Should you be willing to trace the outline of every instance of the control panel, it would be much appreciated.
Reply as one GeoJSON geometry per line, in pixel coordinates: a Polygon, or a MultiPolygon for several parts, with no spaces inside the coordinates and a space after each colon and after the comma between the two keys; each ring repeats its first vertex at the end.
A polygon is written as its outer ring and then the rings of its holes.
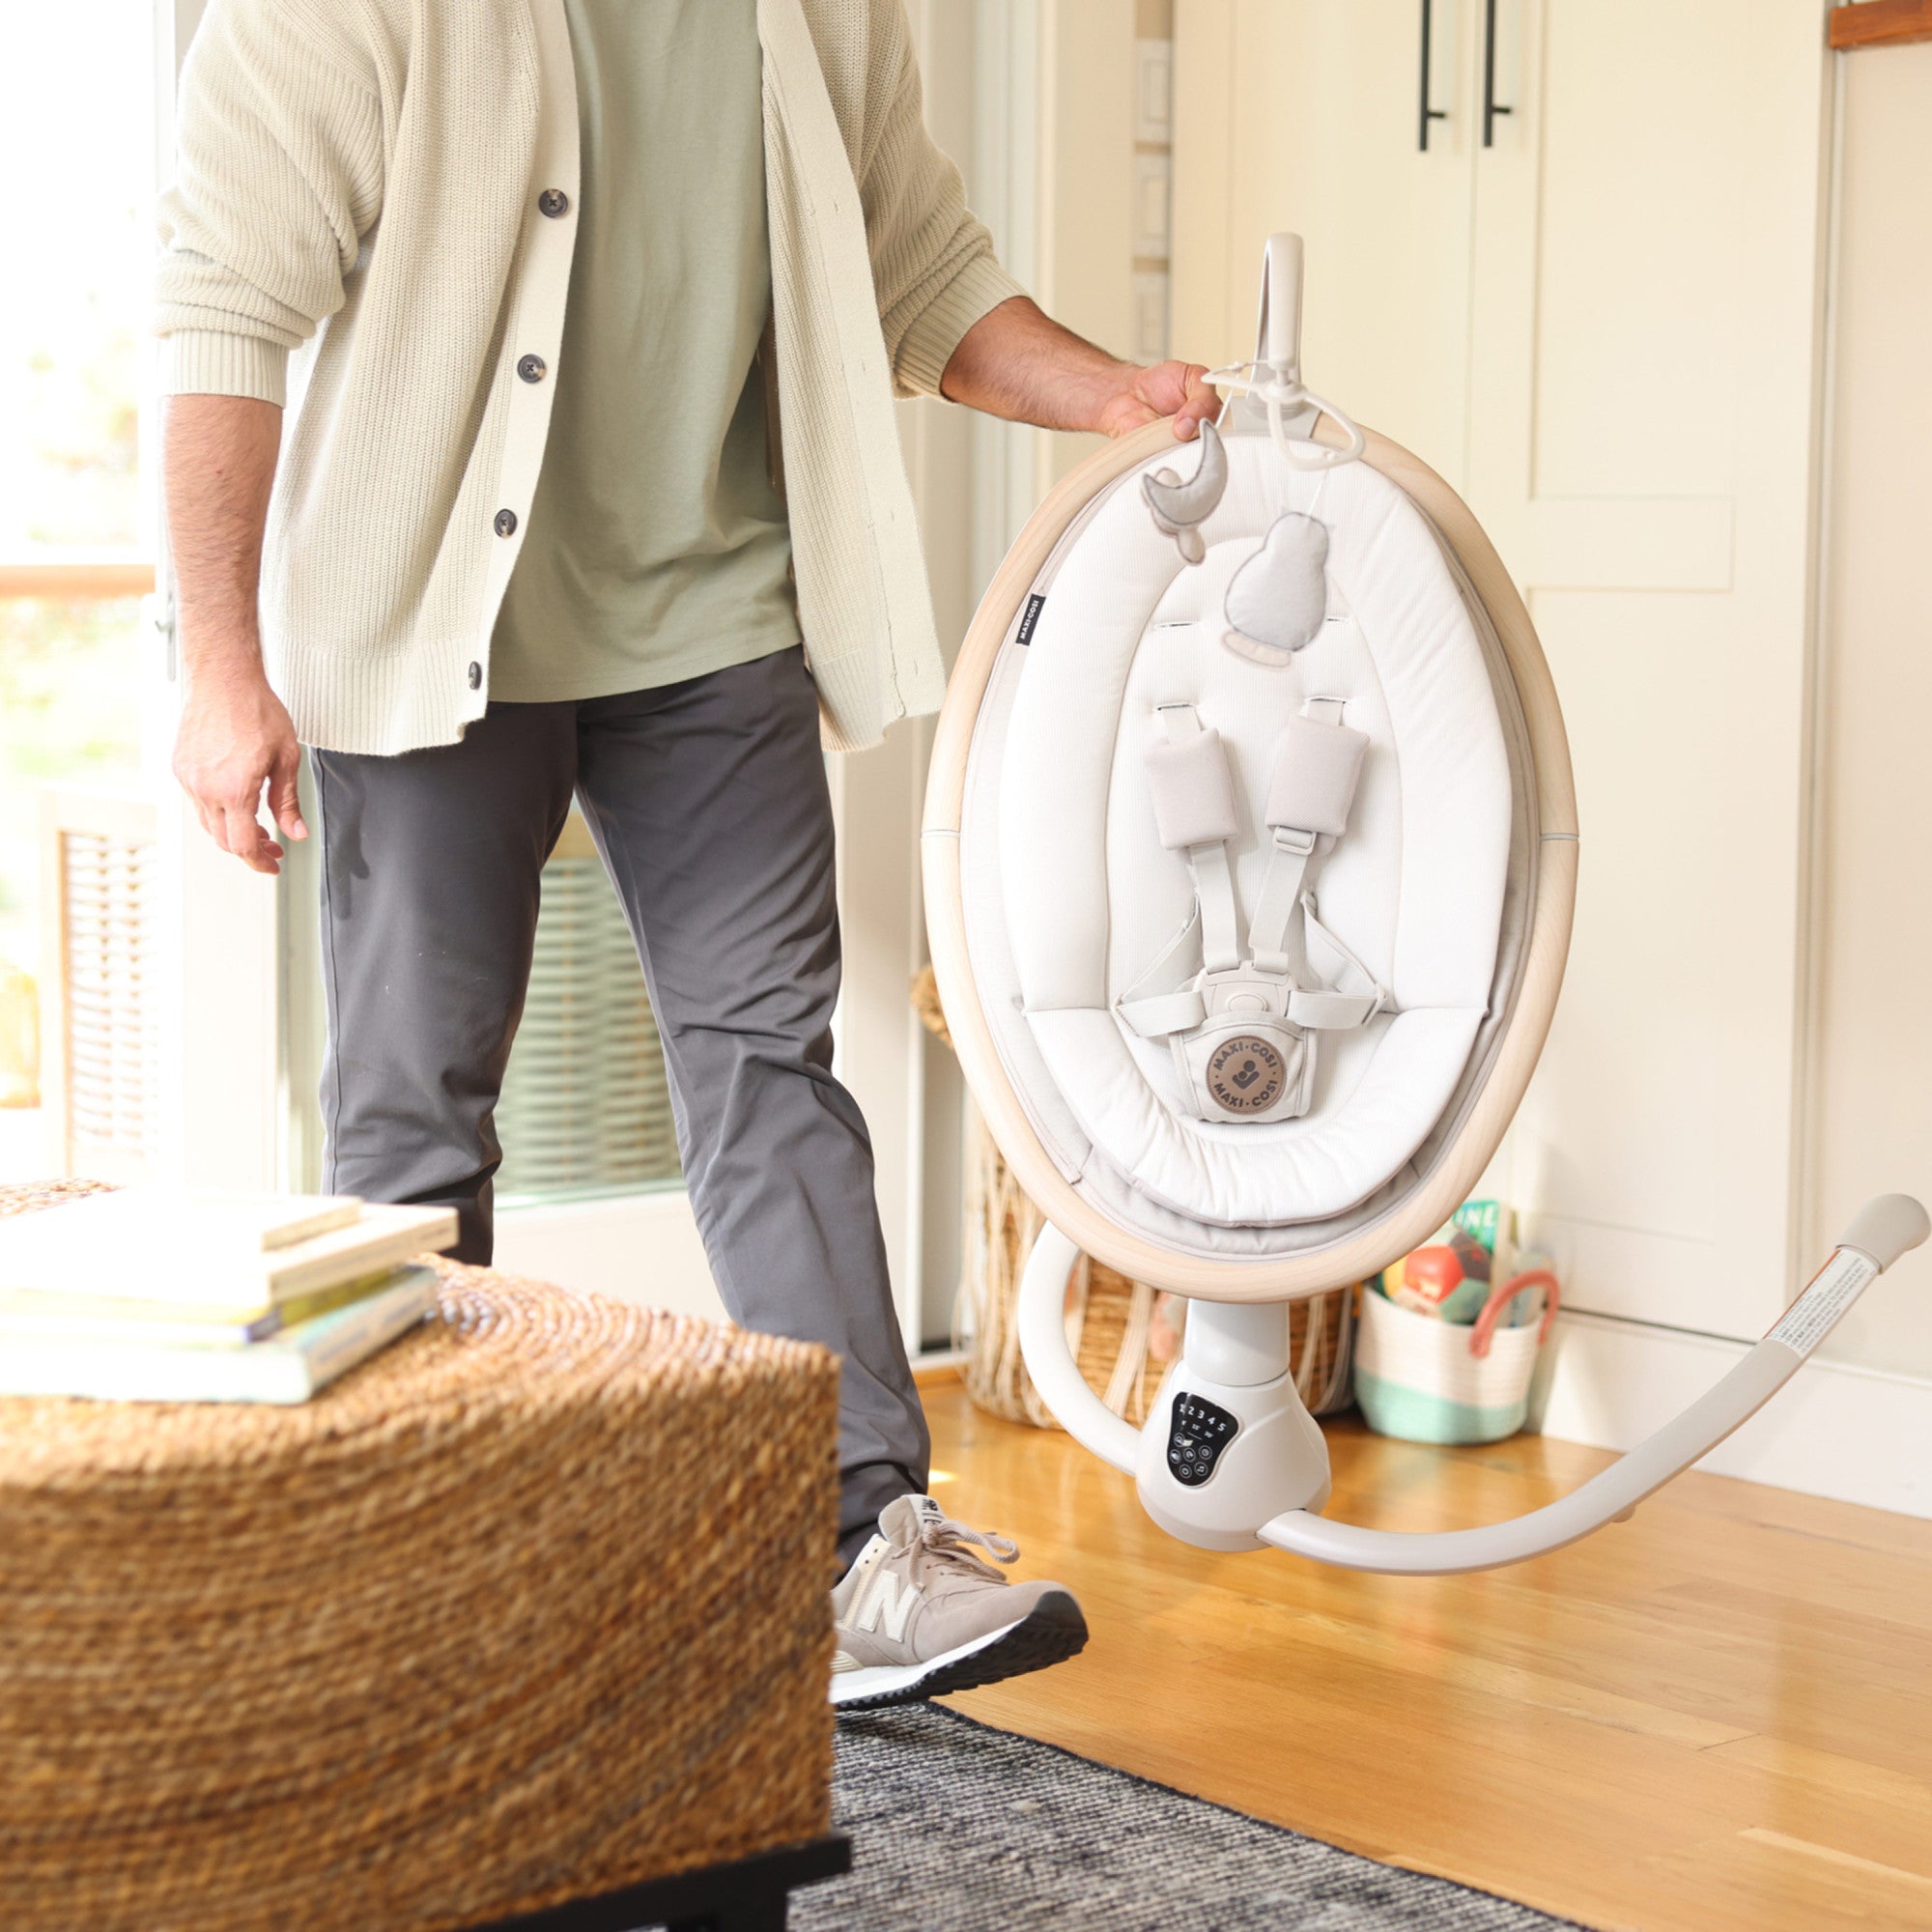
{"type": "Polygon", "coordinates": [[[1167,1458],[1168,1465],[1176,1480],[1187,1487],[1198,1487],[1209,1480],[1220,1455],[1238,1431],[1239,1421],[1232,1412],[1199,1396],[1184,1392],[1176,1396],[1172,1409],[1167,1458]]]}

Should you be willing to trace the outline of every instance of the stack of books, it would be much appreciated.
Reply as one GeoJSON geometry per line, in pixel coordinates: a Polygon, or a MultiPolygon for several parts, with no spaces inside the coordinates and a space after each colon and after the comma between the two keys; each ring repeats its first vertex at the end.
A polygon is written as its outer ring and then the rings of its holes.
{"type": "Polygon", "coordinates": [[[352,1197],[285,1197],[134,1186],[0,1220],[0,1395],[69,1396],[132,1401],[298,1403],[419,1322],[436,1304],[437,1275],[412,1260],[454,1242],[457,1217],[451,1208],[367,1205],[352,1197]]]}

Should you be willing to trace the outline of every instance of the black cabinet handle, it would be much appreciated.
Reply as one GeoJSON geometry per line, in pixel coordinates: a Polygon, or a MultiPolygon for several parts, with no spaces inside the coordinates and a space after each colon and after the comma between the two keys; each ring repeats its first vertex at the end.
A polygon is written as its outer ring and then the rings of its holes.
{"type": "Polygon", "coordinates": [[[1497,0],[1486,0],[1483,123],[1482,144],[1486,149],[1493,146],[1493,122],[1496,117],[1512,115],[1512,106],[1498,103],[1495,99],[1495,65],[1497,0]]]}
{"type": "Polygon", "coordinates": [[[1433,11],[1432,0],[1421,0],[1420,55],[1420,86],[1418,127],[1418,149],[1425,154],[1429,151],[1431,122],[1448,119],[1446,111],[1434,108],[1431,103],[1432,48],[1433,44],[1432,20],[1433,11]]]}

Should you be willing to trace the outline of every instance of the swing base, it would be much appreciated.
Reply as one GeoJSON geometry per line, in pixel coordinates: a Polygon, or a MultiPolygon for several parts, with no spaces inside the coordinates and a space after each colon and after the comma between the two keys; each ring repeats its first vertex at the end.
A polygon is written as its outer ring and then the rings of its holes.
{"type": "Polygon", "coordinates": [[[1868,1202],[1799,1297],[1750,1352],[1682,1414],[1578,1489],[1540,1509],[1501,1522],[1450,1532],[1392,1532],[1328,1520],[1320,1514],[1331,1489],[1326,1445],[1289,1374],[1287,1306],[1281,1303],[1194,1301],[1189,1307],[1183,1359],[1170,1375],[1146,1427],[1137,1431],[1108,1409],[1082,1378],[1067,1348],[1062,1310],[1075,1244],[1049,1222],[1041,1229],[1021,1283],[1017,1314],[1022,1351],[1040,1395],[1074,1438],[1135,1480],[1142,1504],[1154,1522],[1183,1543],[1224,1552],[1270,1547],[1328,1564],[1381,1574],[1442,1575],[1501,1566],[1548,1553],[1617,1520],[1728,1436],[1783,1386],[1879,1272],[1932,1233],[1924,1208],[1911,1198],[1892,1194],[1868,1202]]]}

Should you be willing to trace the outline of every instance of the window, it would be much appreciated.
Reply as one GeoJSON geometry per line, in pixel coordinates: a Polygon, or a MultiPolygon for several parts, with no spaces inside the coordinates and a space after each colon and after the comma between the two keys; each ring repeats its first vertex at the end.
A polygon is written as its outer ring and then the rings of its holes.
{"type": "MultiPolygon", "coordinates": [[[[154,160],[151,10],[145,0],[104,0],[91,8],[30,8],[9,21],[9,57],[0,72],[0,168],[8,181],[40,185],[12,203],[10,254],[17,270],[0,313],[0,1178],[18,1179],[62,1164],[49,1147],[42,1097],[60,1083],[46,1063],[61,1049],[43,1021],[61,993],[43,982],[68,960],[90,975],[117,949],[138,951],[140,848],[59,821],[76,805],[125,792],[136,774],[141,751],[142,596],[153,588],[153,518],[144,482],[142,422],[154,160]],[[72,928],[64,947],[56,908],[43,903],[43,877],[54,881],[72,928]],[[111,877],[121,882],[112,895],[91,891],[111,877]],[[48,79],[85,74],[85,88],[48,79]]],[[[138,1117],[137,1052],[119,1076],[124,1123],[138,1117]]]]}
{"type": "MultiPolygon", "coordinates": [[[[664,1059],[640,967],[626,919],[582,818],[573,810],[543,874],[540,911],[530,979],[495,1121],[504,1155],[495,1182],[497,1206],[508,1210],[678,1188],[682,1176],[664,1059]]],[[[284,874],[283,981],[285,1096],[297,1157],[287,1179],[296,1186],[315,1187],[322,1175],[317,1092],[326,1053],[317,914],[317,840],[292,849],[284,874]]]]}
{"type": "Polygon", "coordinates": [[[497,1185],[502,1204],[678,1184],[681,1174],[662,1051],[630,928],[583,821],[574,812],[544,872],[541,908],[530,981],[496,1122],[504,1151],[497,1185]]]}

